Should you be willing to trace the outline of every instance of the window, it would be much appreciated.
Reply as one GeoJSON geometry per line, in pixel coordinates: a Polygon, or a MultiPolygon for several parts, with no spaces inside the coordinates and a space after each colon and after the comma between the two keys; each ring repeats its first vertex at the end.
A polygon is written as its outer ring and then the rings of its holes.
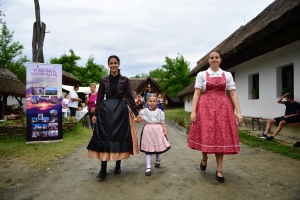
{"type": "Polygon", "coordinates": [[[235,72],[231,72],[234,82],[235,80],[235,72]]]}
{"type": "Polygon", "coordinates": [[[277,68],[277,97],[279,97],[286,93],[293,92],[294,92],[294,74],[293,65],[289,64],[291,65],[288,65],[280,67],[277,68]]]}
{"type": "Polygon", "coordinates": [[[249,88],[250,86],[249,90],[250,92],[249,91],[250,96],[249,94],[249,99],[259,99],[259,74],[257,73],[258,74],[253,74],[249,76],[249,88]]]}

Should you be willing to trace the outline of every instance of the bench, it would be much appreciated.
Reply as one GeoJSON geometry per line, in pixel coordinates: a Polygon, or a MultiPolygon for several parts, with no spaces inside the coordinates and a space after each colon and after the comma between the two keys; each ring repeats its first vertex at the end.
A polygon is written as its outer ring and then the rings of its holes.
{"type": "Polygon", "coordinates": [[[261,117],[249,116],[243,116],[244,120],[246,118],[251,119],[252,129],[254,132],[254,124],[257,123],[258,124],[258,128],[260,132],[260,120],[267,120],[261,117]]]}

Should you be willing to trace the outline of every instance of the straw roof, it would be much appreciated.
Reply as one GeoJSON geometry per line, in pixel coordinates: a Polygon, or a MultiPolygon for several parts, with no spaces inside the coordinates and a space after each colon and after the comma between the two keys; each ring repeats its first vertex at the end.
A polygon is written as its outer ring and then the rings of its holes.
{"type": "Polygon", "coordinates": [[[26,88],[24,84],[19,80],[18,79],[12,72],[5,68],[0,68],[0,95],[14,96],[17,97],[26,97],[26,88]]]}
{"type": "MultiPolygon", "coordinates": [[[[279,48],[294,42],[300,40],[300,28],[299,24],[300,18],[300,0],[275,0],[258,15],[245,25],[239,28],[215,48],[221,51],[223,57],[222,59],[221,68],[225,70],[232,67],[279,48]]],[[[209,66],[207,58],[209,53],[197,62],[197,66],[190,72],[189,77],[196,76],[199,71],[206,70],[209,66]]]]}
{"type": "Polygon", "coordinates": [[[78,81],[81,81],[71,73],[67,72],[63,70],[62,71],[62,76],[64,76],[71,79],[78,81]]]}
{"type": "Polygon", "coordinates": [[[133,91],[137,91],[135,90],[147,79],[145,78],[132,78],[128,79],[130,80],[131,87],[133,91]]]}
{"type": "Polygon", "coordinates": [[[191,84],[177,94],[177,97],[180,98],[181,98],[188,95],[192,95],[194,92],[194,88],[195,82],[194,80],[191,84]]]}

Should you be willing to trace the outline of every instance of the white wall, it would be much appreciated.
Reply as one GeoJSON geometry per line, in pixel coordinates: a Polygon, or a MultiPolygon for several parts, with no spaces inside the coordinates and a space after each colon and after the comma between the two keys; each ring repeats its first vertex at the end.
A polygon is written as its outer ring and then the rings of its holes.
{"type": "Polygon", "coordinates": [[[193,95],[187,95],[189,96],[185,96],[184,99],[184,110],[188,112],[191,112],[192,108],[192,103],[193,95]]]}
{"type": "MultiPolygon", "coordinates": [[[[16,99],[16,98],[12,96],[8,96],[7,101],[7,105],[18,104],[19,106],[19,103],[16,99]]],[[[22,98],[23,107],[24,113],[26,110],[26,98],[22,98]]]]}
{"type": "Polygon", "coordinates": [[[284,115],[285,109],[285,105],[277,103],[278,98],[276,71],[277,67],[286,66],[284,65],[293,64],[294,68],[294,91],[295,101],[300,102],[300,40],[291,44],[266,54],[258,57],[234,67],[229,69],[230,72],[235,72],[235,80],[237,88],[237,93],[238,95],[242,113],[245,116],[254,116],[259,117],[272,118],[284,115]],[[250,93],[251,89],[248,83],[249,75],[254,74],[259,72],[259,99],[251,99],[250,93]]]}

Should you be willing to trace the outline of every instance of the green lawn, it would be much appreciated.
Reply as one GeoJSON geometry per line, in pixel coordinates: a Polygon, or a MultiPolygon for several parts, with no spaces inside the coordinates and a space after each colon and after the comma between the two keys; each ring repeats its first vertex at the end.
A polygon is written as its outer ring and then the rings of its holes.
{"type": "MultiPolygon", "coordinates": [[[[252,135],[250,131],[240,130],[239,131],[239,138],[241,142],[242,143],[249,146],[255,147],[259,147],[287,156],[291,158],[298,159],[300,160],[300,148],[295,148],[291,146],[286,146],[282,144],[275,140],[271,141],[263,140],[257,137],[252,135]]],[[[172,120],[176,121],[179,125],[184,127],[188,129],[189,128],[190,120],[190,112],[185,112],[183,108],[177,108],[171,109],[171,108],[165,110],[166,119],[172,120]]],[[[189,131],[187,129],[187,135],[189,131]]]]}

